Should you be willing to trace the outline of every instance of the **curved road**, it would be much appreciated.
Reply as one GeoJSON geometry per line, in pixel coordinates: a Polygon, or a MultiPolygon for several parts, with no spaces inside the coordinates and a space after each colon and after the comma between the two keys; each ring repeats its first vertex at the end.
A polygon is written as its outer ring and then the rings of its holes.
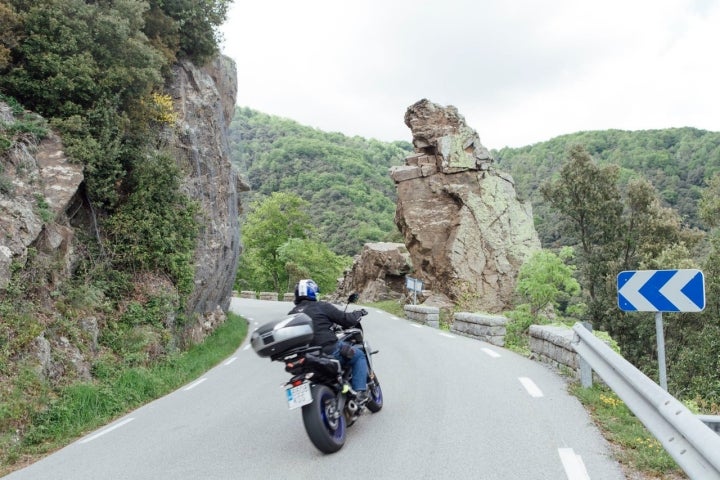
{"type": "MultiPolygon", "coordinates": [[[[368,340],[380,353],[374,357],[375,366],[386,401],[380,413],[365,415],[349,429],[345,446],[337,454],[325,455],[316,450],[306,437],[299,411],[288,411],[282,387],[288,376],[281,365],[257,356],[245,341],[235,354],[194,382],[123,417],[38,462],[5,478],[14,480],[29,479],[334,479],[347,476],[383,479],[616,480],[625,478],[617,462],[611,458],[608,447],[577,399],[566,392],[565,381],[547,368],[502,348],[407,321],[372,308],[363,321],[368,340]]],[[[233,299],[231,309],[249,320],[251,330],[264,322],[283,318],[291,303],[233,299]]]]}

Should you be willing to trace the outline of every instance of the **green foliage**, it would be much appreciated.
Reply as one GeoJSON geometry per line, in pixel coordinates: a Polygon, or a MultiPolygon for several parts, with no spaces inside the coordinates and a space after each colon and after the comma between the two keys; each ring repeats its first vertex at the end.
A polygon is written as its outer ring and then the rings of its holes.
{"type": "Polygon", "coordinates": [[[133,169],[129,180],[132,186],[132,192],[116,214],[107,221],[107,231],[112,240],[115,262],[124,267],[146,270],[158,269],[167,273],[174,281],[182,293],[189,293],[192,289],[194,273],[192,258],[199,226],[195,217],[199,210],[198,206],[179,190],[180,171],[171,158],[165,155],[160,154],[149,158],[139,164],[133,169]]]}
{"type": "Polygon", "coordinates": [[[161,50],[170,51],[177,50],[177,56],[189,58],[200,65],[218,53],[218,44],[221,39],[216,29],[225,22],[228,8],[233,0],[176,0],[172,1],[156,0],[150,0],[151,9],[145,29],[149,38],[155,38],[156,43],[162,46],[161,50]]]}
{"type": "Polygon", "coordinates": [[[715,173],[720,172],[720,133],[688,128],[673,128],[661,130],[629,131],[612,130],[581,132],[560,136],[548,141],[516,149],[506,148],[493,152],[498,167],[510,173],[516,182],[516,188],[520,196],[531,200],[536,221],[536,226],[543,245],[549,247],[560,241],[560,233],[557,228],[557,215],[541,195],[540,186],[547,180],[556,176],[569,149],[575,145],[582,145],[599,165],[617,165],[619,169],[619,181],[623,189],[629,180],[638,176],[645,177],[659,192],[662,207],[672,207],[689,227],[701,227],[697,206],[702,189],[715,173]]]}
{"type": "Polygon", "coordinates": [[[318,230],[325,243],[337,254],[352,256],[359,252],[364,244],[373,241],[401,241],[394,219],[396,191],[388,170],[391,166],[403,164],[404,158],[413,148],[408,142],[387,143],[355,137],[350,138],[338,133],[328,133],[300,125],[293,121],[260,113],[247,108],[237,108],[230,130],[231,158],[240,170],[246,172],[256,198],[260,199],[277,191],[293,193],[313,205],[311,222],[318,230]]]}
{"type": "Polygon", "coordinates": [[[581,258],[580,269],[584,290],[589,298],[590,315],[598,322],[607,308],[607,280],[611,270],[611,262],[617,258],[623,229],[621,228],[623,207],[619,190],[617,186],[618,170],[615,166],[599,167],[582,146],[574,146],[569,152],[567,162],[563,164],[557,179],[546,183],[541,187],[543,198],[561,214],[560,221],[561,228],[567,239],[578,245],[578,252],[581,258]]]}
{"type": "Polygon", "coordinates": [[[45,223],[50,222],[53,218],[53,213],[49,205],[43,195],[39,194],[35,194],[36,206],[38,213],[41,218],[45,223]]]}
{"type": "Polygon", "coordinates": [[[337,280],[343,270],[349,268],[352,264],[352,258],[339,256],[334,253],[324,244],[318,241],[308,239],[292,238],[278,248],[279,261],[284,262],[288,280],[286,291],[291,291],[297,281],[303,278],[312,278],[318,285],[321,293],[329,293],[334,292],[337,286],[337,280]]]}
{"type": "Polygon", "coordinates": [[[703,191],[702,197],[699,203],[699,216],[705,224],[711,227],[716,227],[720,226],[720,173],[716,173],[708,182],[707,189],[703,191]]]}
{"type": "Polygon", "coordinates": [[[507,348],[523,353],[528,353],[529,349],[528,332],[530,325],[539,323],[539,317],[533,314],[529,304],[518,305],[514,310],[505,313],[509,320],[506,326],[506,332],[505,343],[507,348]]]}
{"type": "Polygon", "coordinates": [[[255,201],[251,206],[242,231],[242,239],[246,250],[238,272],[238,284],[256,290],[269,289],[276,292],[285,291],[289,281],[286,269],[286,259],[281,257],[279,248],[292,239],[304,240],[310,238],[313,230],[308,211],[309,204],[295,194],[277,192],[262,200],[255,201]]]}
{"type": "Polygon", "coordinates": [[[352,261],[349,257],[340,256],[331,251],[326,245],[317,239],[308,211],[310,204],[294,194],[276,192],[265,198],[254,202],[248,215],[242,231],[242,237],[245,249],[239,265],[236,283],[239,289],[262,290],[280,292],[292,291],[294,284],[301,278],[313,278],[319,286],[322,292],[333,292],[337,285],[337,279],[345,269],[351,265],[352,261]]]}
{"type": "Polygon", "coordinates": [[[550,305],[556,308],[561,307],[561,301],[565,305],[574,296],[580,294],[580,285],[573,276],[574,267],[565,264],[564,260],[573,258],[573,250],[566,246],[558,255],[546,250],[538,251],[521,267],[516,287],[517,292],[530,304],[531,312],[534,316],[541,310],[550,305]]]}

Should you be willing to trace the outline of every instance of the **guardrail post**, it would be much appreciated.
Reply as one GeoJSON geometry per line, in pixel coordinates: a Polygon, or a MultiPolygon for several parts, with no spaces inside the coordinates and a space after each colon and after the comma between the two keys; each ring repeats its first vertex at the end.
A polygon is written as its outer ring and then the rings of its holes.
{"type": "MultiPolygon", "coordinates": [[[[593,386],[593,382],[592,375],[593,377],[592,369],[589,363],[580,355],[578,355],[579,359],[579,363],[581,386],[584,388],[589,388],[593,386]]],[[[583,326],[589,331],[592,332],[593,328],[591,322],[582,322],[583,326]]]]}

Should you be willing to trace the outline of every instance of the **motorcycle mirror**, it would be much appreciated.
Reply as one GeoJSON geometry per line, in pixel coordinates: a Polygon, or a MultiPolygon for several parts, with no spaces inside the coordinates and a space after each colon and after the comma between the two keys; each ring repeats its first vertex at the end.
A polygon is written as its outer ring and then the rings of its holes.
{"type": "Polygon", "coordinates": [[[358,298],[359,298],[359,294],[355,292],[356,293],[352,293],[348,298],[348,303],[353,303],[357,302],[358,298]]]}

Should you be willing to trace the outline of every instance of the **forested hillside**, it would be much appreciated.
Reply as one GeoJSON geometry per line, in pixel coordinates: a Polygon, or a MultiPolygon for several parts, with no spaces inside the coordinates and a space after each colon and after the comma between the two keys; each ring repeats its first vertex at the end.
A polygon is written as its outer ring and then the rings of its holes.
{"type": "Polygon", "coordinates": [[[515,180],[518,193],[532,202],[538,232],[545,247],[562,243],[555,216],[540,194],[539,187],[557,173],[567,156],[568,149],[573,145],[582,145],[599,164],[616,164],[621,168],[620,181],[625,185],[631,178],[644,177],[654,185],[665,205],[677,210],[688,227],[701,227],[697,212],[701,191],[713,174],[720,172],[720,133],[688,128],[675,128],[662,130],[630,131],[613,130],[582,132],[560,136],[548,141],[516,149],[506,148],[493,152],[497,167],[511,174],[515,180]]]}
{"type": "Polygon", "coordinates": [[[356,137],[348,137],[340,133],[329,133],[305,126],[291,120],[269,115],[247,108],[237,108],[230,130],[231,154],[232,160],[247,177],[252,189],[251,199],[267,197],[273,192],[285,192],[294,193],[311,204],[311,217],[324,242],[337,254],[352,256],[359,253],[364,243],[379,241],[399,241],[400,237],[393,220],[395,211],[395,188],[388,172],[390,166],[402,164],[405,157],[413,149],[410,143],[401,141],[388,143],[356,137]]]}

